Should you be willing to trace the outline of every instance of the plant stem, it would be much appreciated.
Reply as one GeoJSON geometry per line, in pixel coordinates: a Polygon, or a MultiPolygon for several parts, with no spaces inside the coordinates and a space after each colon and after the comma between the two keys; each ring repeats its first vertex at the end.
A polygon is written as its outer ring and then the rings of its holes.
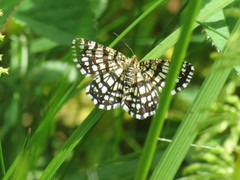
{"type": "Polygon", "coordinates": [[[143,150],[142,154],[140,158],[140,162],[135,175],[135,180],[144,180],[146,179],[152,162],[153,156],[155,152],[157,143],[157,139],[161,132],[164,122],[164,118],[169,106],[171,99],[171,94],[170,96],[171,91],[174,87],[177,76],[182,64],[183,59],[186,53],[187,48],[191,35],[194,22],[199,10],[201,4],[201,0],[196,0],[194,1],[189,1],[189,5],[187,7],[187,11],[183,19],[183,23],[180,36],[177,44],[173,54],[172,60],[169,71],[166,81],[166,85],[163,89],[162,93],[160,96],[159,103],[160,105],[152,121],[148,135],[143,150]]]}

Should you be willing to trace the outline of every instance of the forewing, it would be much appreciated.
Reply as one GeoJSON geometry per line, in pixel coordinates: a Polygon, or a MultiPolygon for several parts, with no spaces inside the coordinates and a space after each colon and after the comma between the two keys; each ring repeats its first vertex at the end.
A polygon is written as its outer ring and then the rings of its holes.
{"type": "Polygon", "coordinates": [[[82,74],[86,76],[97,75],[101,73],[109,72],[117,69],[122,67],[125,61],[123,61],[127,58],[121,53],[111,48],[102,45],[93,41],[85,40],[82,38],[77,38],[72,41],[72,43],[73,61],[77,63],[77,66],[80,70],[82,74]]]}
{"type": "Polygon", "coordinates": [[[169,61],[163,60],[146,60],[140,62],[140,68],[143,75],[148,81],[152,83],[152,85],[156,87],[161,91],[164,86],[166,77],[169,69],[169,61]]]}
{"type": "MultiPolygon", "coordinates": [[[[169,70],[170,61],[164,60],[146,60],[140,62],[140,68],[142,73],[153,85],[153,86],[157,87],[159,91],[162,91],[163,86],[164,87],[167,74],[169,70]]],[[[180,73],[177,79],[176,80],[176,85],[174,90],[172,90],[171,94],[174,94],[178,92],[187,87],[188,83],[189,84],[193,74],[194,70],[194,68],[190,63],[184,62],[181,69],[180,73]]]]}
{"type": "Polygon", "coordinates": [[[121,101],[123,92],[123,88],[122,75],[123,70],[119,68],[119,69],[116,70],[112,72],[97,75],[90,84],[86,87],[86,92],[88,96],[98,108],[108,110],[114,109],[120,106],[121,101]]]}
{"type": "Polygon", "coordinates": [[[158,102],[158,94],[156,90],[152,85],[150,82],[146,82],[144,78],[140,72],[139,72],[136,77],[138,77],[132,82],[134,82],[130,88],[125,91],[123,97],[121,105],[125,111],[126,111],[133,117],[137,119],[144,119],[155,114],[155,112],[158,102]]]}

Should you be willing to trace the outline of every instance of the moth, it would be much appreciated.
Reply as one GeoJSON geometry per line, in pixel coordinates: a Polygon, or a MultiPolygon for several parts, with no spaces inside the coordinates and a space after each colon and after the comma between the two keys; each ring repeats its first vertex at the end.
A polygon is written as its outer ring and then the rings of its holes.
{"type": "MultiPolygon", "coordinates": [[[[136,56],[128,57],[116,50],[105,46],[98,43],[80,38],[72,40],[73,61],[77,64],[77,68],[79,68],[81,73],[86,76],[96,76],[86,88],[86,94],[99,109],[109,110],[121,107],[130,114],[129,115],[137,119],[144,119],[155,114],[156,109],[158,105],[158,94],[157,90],[161,91],[164,86],[166,77],[169,69],[170,61],[158,59],[139,61],[136,56]]],[[[176,88],[170,93],[175,94],[188,86],[193,75],[194,68],[189,62],[184,62],[178,77],[176,80],[176,88]]]]}

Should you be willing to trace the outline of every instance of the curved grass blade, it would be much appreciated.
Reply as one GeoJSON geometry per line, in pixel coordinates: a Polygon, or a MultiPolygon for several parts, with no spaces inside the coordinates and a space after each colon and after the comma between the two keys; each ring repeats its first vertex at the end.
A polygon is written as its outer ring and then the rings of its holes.
{"type": "Polygon", "coordinates": [[[223,51],[223,57],[221,56],[219,60],[215,61],[215,62],[212,68],[213,69],[207,78],[204,82],[192,106],[189,110],[187,114],[175,135],[173,141],[165,152],[161,160],[157,166],[153,174],[151,179],[155,180],[159,179],[163,179],[167,180],[173,179],[176,172],[184,158],[191,144],[197,135],[199,130],[197,127],[200,121],[206,119],[208,114],[208,110],[212,103],[213,103],[220,92],[230,73],[232,69],[232,65],[222,68],[221,69],[222,65],[232,61],[232,57],[238,57],[237,54],[237,49],[232,48],[233,43],[237,44],[236,43],[240,41],[240,18],[237,24],[236,24],[234,32],[229,39],[228,43],[223,51]],[[238,33],[237,38],[235,37],[238,33]]]}
{"type": "Polygon", "coordinates": [[[135,179],[138,180],[143,180],[147,178],[147,175],[151,165],[156,148],[157,144],[157,139],[162,130],[163,125],[166,113],[169,107],[171,99],[171,92],[175,85],[175,80],[180,70],[183,60],[185,56],[192,32],[192,27],[196,17],[199,11],[201,3],[201,0],[194,0],[196,1],[191,1],[187,7],[187,11],[183,18],[183,23],[180,36],[178,42],[174,51],[170,67],[169,72],[166,79],[166,84],[161,94],[160,93],[159,103],[162,106],[157,109],[156,114],[153,119],[150,128],[143,150],[138,168],[136,172],[135,179]]]}

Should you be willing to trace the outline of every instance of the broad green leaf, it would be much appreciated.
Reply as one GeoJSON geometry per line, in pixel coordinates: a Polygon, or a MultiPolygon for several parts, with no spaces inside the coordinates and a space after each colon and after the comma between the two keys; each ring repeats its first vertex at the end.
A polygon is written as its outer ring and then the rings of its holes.
{"type": "Polygon", "coordinates": [[[12,13],[13,13],[15,9],[19,4],[22,1],[20,0],[10,0],[12,1],[6,0],[1,0],[0,3],[0,8],[3,12],[3,16],[0,19],[0,27],[2,27],[7,21],[7,20],[11,14],[12,13]]]}
{"type": "Polygon", "coordinates": [[[239,42],[240,22],[240,18],[237,24],[236,24],[234,33],[231,36],[228,42],[224,47],[223,56],[218,59],[214,64],[208,76],[204,82],[193,104],[186,115],[181,125],[175,135],[173,141],[167,149],[158,165],[153,174],[152,179],[173,179],[175,174],[183,160],[191,144],[197,135],[199,130],[198,125],[201,121],[201,120],[205,120],[208,116],[208,109],[218,96],[232,69],[231,62],[235,57],[239,57],[239,55],[237,56],[238,49],[233,50],[232,45],[239,42]],[[221,67],[226,64],[230,64],[227,66],[221,67]]]}
{"type": "Polygon", "coordinates": [[[24,0],[21,4],[14,16],[18,20],[24,24],[28,27],[33,31],[38,34],[48,38],[55,42],[69,44],[77,36],[85,37],[88,36],[93,36],[94,34],[95,17],[93,12],[91,10],[91,4],[89,0],[67,0],[69,1],[61,0],[57,1],[39,0],[24,0]]]}
{"type": "Polygon", "coordinates": [[[225,21],[225,16],[224,18],[223,9],[212,16],[207,20],[203,22],[200,23],[202,23],[207,35],[209,36],[215,45],[218,49],[223,49],[223,48],[227,41],[227,39],[229,36],[229,30],[225,21]]]}

